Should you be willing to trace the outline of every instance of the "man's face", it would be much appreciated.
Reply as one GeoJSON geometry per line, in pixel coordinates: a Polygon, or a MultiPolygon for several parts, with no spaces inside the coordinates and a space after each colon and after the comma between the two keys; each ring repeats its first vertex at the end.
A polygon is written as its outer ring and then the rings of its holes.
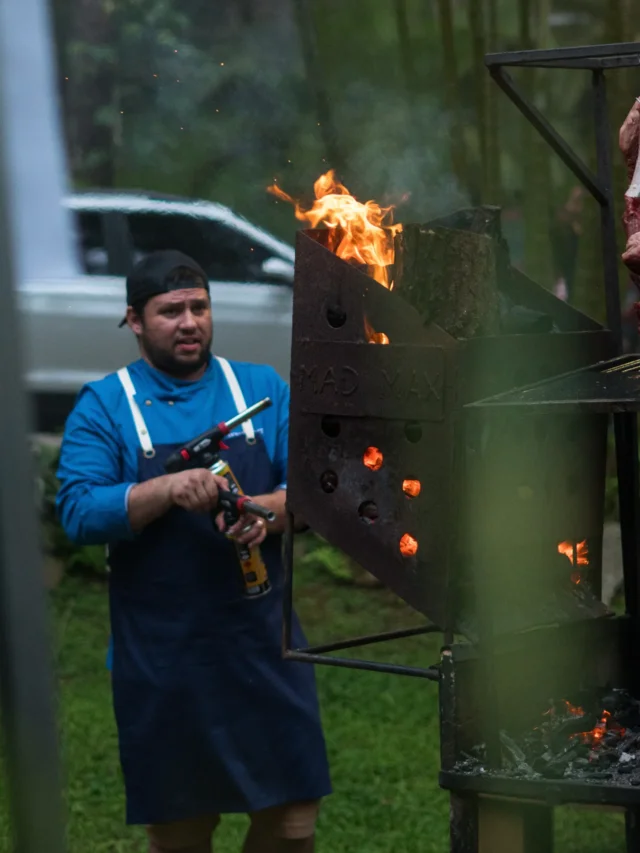
{"type": "Polygon", "coordinates": [[[129,325],[138,338],[144,356],[157,368],[177,377],[187,378],[198,373],[207,362],[211,346],[213,333],[210,299],[205,288],[188,288],[154,296],[144,305],[141,317],[129,306],[127,317],[129,325]]]}

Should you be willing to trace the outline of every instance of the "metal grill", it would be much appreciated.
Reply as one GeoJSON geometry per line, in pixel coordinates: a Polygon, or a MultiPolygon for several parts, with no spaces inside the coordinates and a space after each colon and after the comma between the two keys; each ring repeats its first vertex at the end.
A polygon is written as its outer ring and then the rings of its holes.
{"type": "Polygon", "coordinates": [[[552,806],[563,802],[626,808],[628,851],[640,849],[640,786],[571,775],[556,779],[507,771],[504,760],[504,733],[534,729],[552,696],[594,695],[615,687],[639,698],[640,598],[639,578],[640,490],[637,425],[639,357],[623,358],[605,69],[636,66],[640,60],[640,44],[628,44],[492,55],[485,58],[490,75],[600,204],[608,329],[602,328],[513,270],[507,288],[515,303],[544,311],[553,318],[554,333],[455,340],[435,325],[427,325],[403,299],[337,258],[322,245],[322,231],[299,232],[297,242],[291,385],[289,516],[284,654],[292,659],[415,675],[440,681],[441,785],[451,792],[451,853],[508,850],[517,853],[552,851],[552,806]],[[429,619],[425,628],[330,643],[311,649],[291,649],[293,527],[299,516],[429,619]],[[594,175],[507,74],[505,66],[589,69],[592,73],[598,169],[594,175]],[[612,415],[615,435],[627,615],[615,618],[600,601],[606,434],[612,415]],[[328,656],[329,652],[438,628],[445,634],[439,664],[426,670],[328,656]],[[405,478],[420,480],[421,494],[412,500],[401,491],[405,478]],[[418,542],[416,554],[403,556],[398,545],[406,532],[418,542]],[[368,344],[366,331],[370,327],[389,336],[389,345],[368,344]],[[369,447],[384,458],[377,471],[363,464],[369,447]],[[578,545],[589,552],[589,565],[576,573],[578,545]],[[482,768],[468,758],[480,742],[485,750],[482,768]],[[453,642],[456,632],[471,642],[453,642]]]}
{"type": "MultiPolygon", "coordinates": [[[[426,326],[418,313],[399,296],[331,253],[314,238],[314,232],[298,232],[294,290],[290,433],[290,457],[296,461],[288,476],[288,508],[443,630],[478,636],[470,565],[478,565],[485,579],[490,566],[504,567],[505,556],[514,570],[500,572],[500,608],[493,608],[494,625],[504,632],[603,612],[602,605],[585,588],[572,589],[569,560],[557,556],[558,541],[590,538],[594,586],[599,589],[599,539],[602,526],[607,420],[596,416],[585,422],[531,424],[518,416],[466,410],[464,405],[487,394],[605,358],[612,350],[609,333],[558,300],[544,300],[559,332],[542,335],[516,335],[456,340],[434,324],[426,326]],[[486,542],[496,539],[493,520],[508,531],[500,554],[486,553],[486,542]],[[367,326],[387,334],[389,345],[367,343],[367,326]],[[417,552],[402,554],[403,536],[416,542],[417,552]],[[402,487],[407,481],[421,485],[417,497],[402,487]],[[542,580],[531,567],[542,567],[549,576],[542,580]]],[[[529,308],[542,301],[541,288],[520,275],[518,298],[529,308]]]]}

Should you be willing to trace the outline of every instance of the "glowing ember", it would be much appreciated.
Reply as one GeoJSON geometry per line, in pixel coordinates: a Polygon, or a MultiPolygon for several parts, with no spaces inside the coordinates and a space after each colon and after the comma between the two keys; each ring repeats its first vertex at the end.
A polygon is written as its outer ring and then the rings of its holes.
{"type": "Polygon", "coordinates": [[[417,553],[418,547],[418,543],[416,539],[409,534],[404,534],[400,541],[400,551],[403,556],[413,556],[417,553]]]}
{"type": "Polygon", "coordinates": [[[329,170],[314,182],[315,201],[308,211],[274,184],[266,188],[273,195],[294,205],[296,218],[316,228],[322,223],[332,232],[329,236],[329,248],[339,257],[347,261],[351,260],[367,266],[367,273],[385,287],[391,289],[393,285],[387,267],[394,263],[394,235],[403,229],[401,224],[392,224],[392,212],[395,206],[383,207],[373,201],[359,202],[351,195],[346,187],[336,179],[334,170],[329,170]]]}
{"type": "Polygon", "coordinates": [[[421,489],[421,485],[420,481],[408,479],[403,481],[403,486],[402,486],[404,494],[408,496],[413,498],[417,497],[420,493],[421,489]]]}
{"type": "Polygon", "coordinates": [[[581,707],[577,706],[573,706],[569,701],[565,700],[564,704],[566,709],[569,714],[573,716],[580,717],[584,716],[584,711],[581,707]]]}
{"type": "Polygon", "coordinates": [[[389,344],[389,337],[384,333],[380,332],[376,332],[365,317],[364,322],[365,334],[368,342],[374,344],[389,344]]]}
{"type": "Polygon", "coordinates": [[[626,729],[611,719],[611,714],[608,710],[604,710],[600,719],[596,724],[593,729],[587,732],[580,733],[575,737],[579,737],[585,743],[589,743],[594,747],[600,743],[608,732],[615,732],[619,737],[623,737],[626,733],[626,729]]]}
{"type": "Polygon", "coordinates": [[[374,471],[378,471],[382,467],[383,461],[383,453],[377,448],[372,446],[367,448],[363,456],[363,462],[365,466],[374,471]]]}

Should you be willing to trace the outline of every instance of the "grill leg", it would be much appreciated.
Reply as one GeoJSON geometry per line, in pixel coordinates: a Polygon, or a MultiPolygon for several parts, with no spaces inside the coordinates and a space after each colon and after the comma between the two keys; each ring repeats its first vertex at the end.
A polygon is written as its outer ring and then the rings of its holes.
{"type": "Polygon", "coordinates": [[[626,847],[627,853],[640,853],[640,809],[631,808],[626,810],[625,818],[626,820],[626,847]]]}
{"type": "Polygon", "coordinates": [[[511,853],[553,853],[553,812],[551,808],[541,805],[484,798],[480,798],[478,813],[478,834],[479,840],[478,853],[496,853],[503,851],[511,853]]]}
{"type": "Polygon", "coordinates": [[[450,847],[451,853],[478,853],[478,798],[473,795],[464,796],[453,793],[450,796],[450,847]]]}

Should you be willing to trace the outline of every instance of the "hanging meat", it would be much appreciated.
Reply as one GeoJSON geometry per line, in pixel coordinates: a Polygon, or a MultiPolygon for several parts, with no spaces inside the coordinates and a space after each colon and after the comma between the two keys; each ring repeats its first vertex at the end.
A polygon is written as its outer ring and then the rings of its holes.
{"type": "Polygon", "coordinates": [[[629,270],[636,285],[640,288],[640,159],[639,155],[640,143],[640,100],[636,100],[620,130],[619,144],[626,163],[630,184],[625,196],[625,205],[623,221],[627,238],[626,250],[621,257],[629,270]]]}

